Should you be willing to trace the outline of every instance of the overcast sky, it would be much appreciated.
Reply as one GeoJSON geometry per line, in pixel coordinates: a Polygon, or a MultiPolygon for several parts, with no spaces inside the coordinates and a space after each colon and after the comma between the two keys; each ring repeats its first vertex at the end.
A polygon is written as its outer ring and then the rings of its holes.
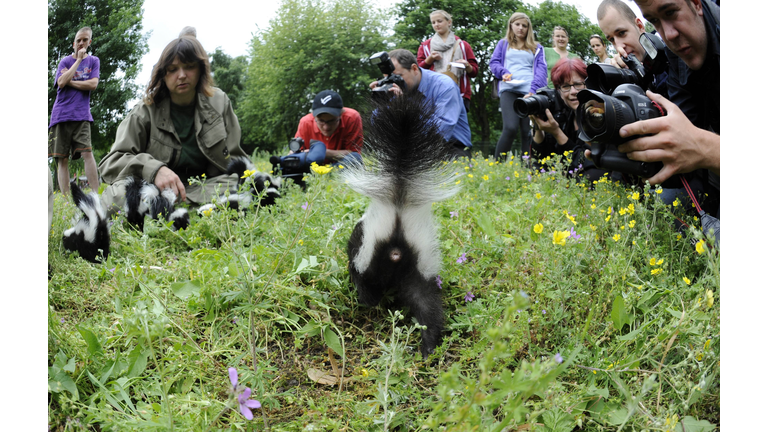
{"type": "MultiPolygon", "coordinates": [[[[137,83],[143,86],[148,82],[153,65],[157,62],[164,47],[173,39],[177,37],[182,28],[189,25],[196,27],[198,39],[208,52],[212,52],[219,46],[227,54],[233,57],[248,54],[249,43],[257,29],[267,29],[270,19],[274,19],[280,0],[259,0],[248,2],[240,0],[219,0],[212,3],[208,0],[187,0],[181,4],[164,0],[144,0],[144,32],[153,31],[148,41],[149,51],[142,59],[142,69],[137,79],[137,83]]],[[[596,10],[601,0],[567,0],[563,2],[573,4],[593,22],[597,23],[596,10]]],[[[397,0],[373,0],[380,7],[387,7],[397,3],[397,0]]],[[[629,2],[630,6],[640,16],[639,10],[633,2],[629,2]]],[[[540,0],[531,0],[528,4],[539,4],[540,0]]]]}

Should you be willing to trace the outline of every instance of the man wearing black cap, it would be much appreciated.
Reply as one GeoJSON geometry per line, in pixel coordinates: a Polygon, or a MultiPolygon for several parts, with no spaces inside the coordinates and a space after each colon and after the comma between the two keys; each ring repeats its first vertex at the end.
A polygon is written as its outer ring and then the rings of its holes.
{"type": "Polygon", "coordinates": [[[311,140],[318,140],[325,143],[327,149],[325,163],[334,163],[350,157],[360,158],[359,154],[363,141],[362,119],[359,113],[351,108],[344,108],[342,99],[338,93],[330,90],[323,90],[315,96],[312,106],[312,112],[301,118],[295,137],[303,138],[304,144],[300,151],[308,151],[311,140]]]}

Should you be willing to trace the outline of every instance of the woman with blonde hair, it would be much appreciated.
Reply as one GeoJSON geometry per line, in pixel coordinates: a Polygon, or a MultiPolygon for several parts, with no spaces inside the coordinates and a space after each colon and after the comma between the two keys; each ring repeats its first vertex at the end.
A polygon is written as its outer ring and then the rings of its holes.
{"type": "Polygon", "coordinates": [[[578,55],[574,53],[570,53],[567,49],[569,41],[569,37],[565,28],[561,26],[554,26],[552,35],[553,43],[553,48],[546,47],[544,50],[547,68],[547,85],[551,87],[553,86],[551,78],[551,71],[554,66],[560,59],[569,58],[578,58],[578,55]]]}
{"type": "Polygon", "coordinates": [[[470,79],[478,75],[479,66],[472,49],[470,45],[454,34],[452,28],[452,16],[444,10],[435,10],[430,15],[430,21],[435,32],[433,36],[420,44],[417,54],[417,63],[419,67],[441,73],[449,72],[456,77],[466,110],[469,111],[469,102],[471,98],[471,87],[470,79]],[[463,65],[463,68],[450,64],[457,63],[463,65]]]}
{"type": "Polygon", "coordinates": [[[514,151],[530,155],[531,146],[530,124],[527,117],[517,115],[513,108],[514,100],[532,95],[540,88],[546,86],[546,64],[544,56],[544,48],[534,40],[530,18],[524,13],[516,12],[509,19],[505,38],[499,40],[491,58],[489,66],[494,77],[498,80],[496,83],[500,100],[503,123],[503,128],[501,136],[497,144],[494,156],[497,160],[504,154],[509,154],[518,129],[521,131],[521,148],[514,151]]]}

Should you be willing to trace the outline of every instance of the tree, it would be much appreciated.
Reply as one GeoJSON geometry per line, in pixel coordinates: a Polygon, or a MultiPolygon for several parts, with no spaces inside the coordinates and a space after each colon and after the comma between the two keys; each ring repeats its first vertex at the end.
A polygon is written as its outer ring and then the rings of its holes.
{"type": "Polygon", "coordinates": [[[498,109],[498,101],[491,98],[493,78],[489,68],[490,59],[497,42],[505,37],[507,21],[513,12],[525,12],[530,18],[542,46],[552,46],[552,29],[556,24],[566,28],[570,36],[571,51],[576,53],[589,62],[596,57],[589,46],[588,35],[601,32],[599,27],[580,14],[574,6],[548,0],[543,2],[537,7],[524,4],[516,0],[405,0],[396,6],[398,20],[395,26],[395,34],[399,47],[409,49],[416,54],[418,44],[434,34],[429,18],[431,10],[444,9],[453,16],[454,33],[471,45],[479,64],[479,73],[472,83],[473,92],[469,114],[474,146],[492,152],[502,125],[498,109]]]}
{"type": "Polygon", "coordinates": [[[147,39],[149,34],[142,34],[143,0],[49,0],[48,21],[48,37],[49,89],[48,102],[50,115],[56,96],[55,77],[58,64],[62,58],[73,53],[73,42],[77,29],[89,25],[93,31],[92,53],[100,59],[100,74],[98,88],[91,93],[91,110],[94,120],[94,126],[91,130],[93,147],[95,156],[106,152],[111,147],[118,125],[127,110],[127,102],[136,98],[139,94],[139,87],[134,81],[140,69],[141,58],[148,50],[147,39]]]}
{"type": "Polygon", "coordinates": [[[233,109],[237,111],[238,102],[245,87],[245,83],[247,76],[248,61],[246,56],[240,56],[233,58],[222,51],[221,47],[217,47],[213,53],[209,53],[211,69],[216,87],[220,88],[229,98],[232,104],[233,109]]]}
{"type": "Polygon", "coordinates": [[[239,103],[237,113],[243,132],[245,143],[267,151],[274,151],[284,146],[293,135],[301,117],[309,112],[315,94],[325,89],[337,91],[342,97],[345,106],[360,110],[364,107],[370,93],[367,85],[380,74],[377,68],[369,64],[368,59],[373,53],[387,49],[383,34],[385,18],[364,0],[283,0],[268,29],[258,32],[253,39],[244,97],[239,103]]]}

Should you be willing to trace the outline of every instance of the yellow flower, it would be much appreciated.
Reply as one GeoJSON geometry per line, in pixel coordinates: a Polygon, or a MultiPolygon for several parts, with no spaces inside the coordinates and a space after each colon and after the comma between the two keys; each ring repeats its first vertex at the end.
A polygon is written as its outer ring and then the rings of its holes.
{"type": "Polygon", "coordinates": [[[486,180],[490,180],[489,179],[488,175],[484,175],[483,178],[483,180],[488,181],[486,180]]]}
{"type": "Polygon", "coordinates": [[[707,303],[707,307],[710,308],[712,307],[714,303],[714,299],[713,292],[712,290],[707,290],[706,293],[707,303]]]}
{"type": "Polygon", "coordinates": [[[468,174],[469,179],[470,178],[473,178],[473,174],[468,174]]]}
{"type": "Polygon", "coordinates": [[[538,223],[534,225],[534,232],[538,234],[541,234],[543,231],[543,225],[540,223],[538,223]]]}
{"type": "Polygon", "coordinates": [[[620,234],[616,234],[613,236],[613,240],[616,242],[618,242],[619,241],[621,237],[620,234]]]}
{"type": "Polygon", "coordinates": [[[678,198],[676,198],[673,202],[673,207],[676,207],[680,205],[680,202],[678,198]]]}
{"type": "Polygon", "coordinates": [[[630,203],[627,208],[627,212],[628,211],[630,215],[633,215],[635,211],[635,209],[634,204],[632,204],[630,203]]]}
{"type": "Polygon", "coordinates": [[[517,178],[519,178],[519,174],[516,170],[514,173],[514,177],[517,178]]]}
{"type": "Polygon", "coordinates": [[[612,214],[613,210],[612,211],[612,207],[609,207],[608,211],[607,212],[609,215],[612,214]]]}
{"type": "Polygon", "coordinates": [[[204,173],[202,174],[201,175],[202,178],[206,178],[206,174],[204,173]]]}
{"type": "Polygon", "coordinates": [[[591,224],[589,225],[591,229],[591,230],[595,231],[597,228],[597,227],[591,224]]]}
{"type": "Polygon", "coordinates": [[[661,194],[663,192],[663,188],[660,187],[656,189],[656,192],[657,194],[661,194]]]}
{"type": "Polygon", "coordinates": [[[206,216],[206,217],[211,215],[213,211],[213,207],[210,208],[206,210],[203,210],[203,215],[206,216]]]}
{"type": "Polygon", "coordinates": [[[651,272],[652,275],[656,275],[662,272],[664,270],[661,268],[655,268],[657,269],[653,269],[651,272]]]}
{"type": "Polygon", "coordinates": [[[635,226],[635,220],[631,220],[628,225],[631,229],[632,228],[635,226]]]}
{"type": "Polygon", "coordinates": [[[682,239],[682,234],[677,234],[676,239],[678,241],[682,239]]]}
{"type": "Polygon", "coordinates": [[[338,166],[339,169],[344,169],[344,166],[340,164],[338,166]]]}
{"type": "Polygon", "coordinates": [[[368,377],[369,375],[369,373],[367,369],[363,368],[362,370],[361,368],[361,373],[363,377],[368,377]]]}
{"type": "Polygon", "coordinates": [[[245,170],[243,176],[242,174],[241,178],[247,178],[251,176],[256,173],[256,170],[245,170]]]}
{"type": "Polygon", "coordinates": [[[700,241],[696,243],[696,249],[697,253],[702,254],[704,253],[705,249],[705,242],[702,238],[700,241]]]}
{"type": "Polygon", "coordinates": [[[299,245],[303,245],[304,241],[303,243],[303,239],[299,239],[298,242],[299,245]]]}
{"type": "Polygon", "coordinates": [[[711,339],[709,339],[705,342],[704,346],[704,350],[707,350],[711,342],[711,339]]]}
{"type": "Polygon", "coordinates": [[[659,259],[656,264],[657,265],[662,265],[664,261],[664,259],[659,259]]]}
{"type": "Polygon", "coordinates": [[[326,166],[322,166],[318,165],[315,161],[310,166],[312,171],[320,175],[324,175],[330,172],[333,168],[333,167],[326,166]]]}
{"type": "Polygon", "coordinates": [[[610,221],[611,217],[610,213],[605,219],[606,222],[610,221]]]}
{"type": "Polygon", "coordinates": [[[639,200],[640,196],[641,195],[637,192],[634,192],[631,197],[631,199],[635,200],[639,200]]]}
{"type": "Polygon", "coordinates": [[[596,206],[594,203],[589,207],[594,210],[596,207],[596,206]]]}
{"type": "Polygon", "coordinates": [[[683,281],[687,284],[685,285],[689,285],[691,284],[691,280],[686,277],[683,277],[683,281]]]}
{"type": "Polygon", "coordinates": [[[564,246],[566,243],[566,239],[570,236],[570,232],[568,231],[559,231],[555,230],[553,234],[553,244],[564,246]]]}
{"type": "Polygon", "coordinates": [[[461,180],[458,180],[454,183],[457,185],[461,183],[461,180]]]}
{"type": "Polygon", "coordinates": [[[537,193],[535,197],[538,199],[541,199],[541,194],[539,193],[537,193]]]}
{"type": "Polygon", "coordinates": [[[622,208],[619,210],[619,214],[623,216],[624,215],[626,214],[627,210],[628,209],[622,208]]]}

